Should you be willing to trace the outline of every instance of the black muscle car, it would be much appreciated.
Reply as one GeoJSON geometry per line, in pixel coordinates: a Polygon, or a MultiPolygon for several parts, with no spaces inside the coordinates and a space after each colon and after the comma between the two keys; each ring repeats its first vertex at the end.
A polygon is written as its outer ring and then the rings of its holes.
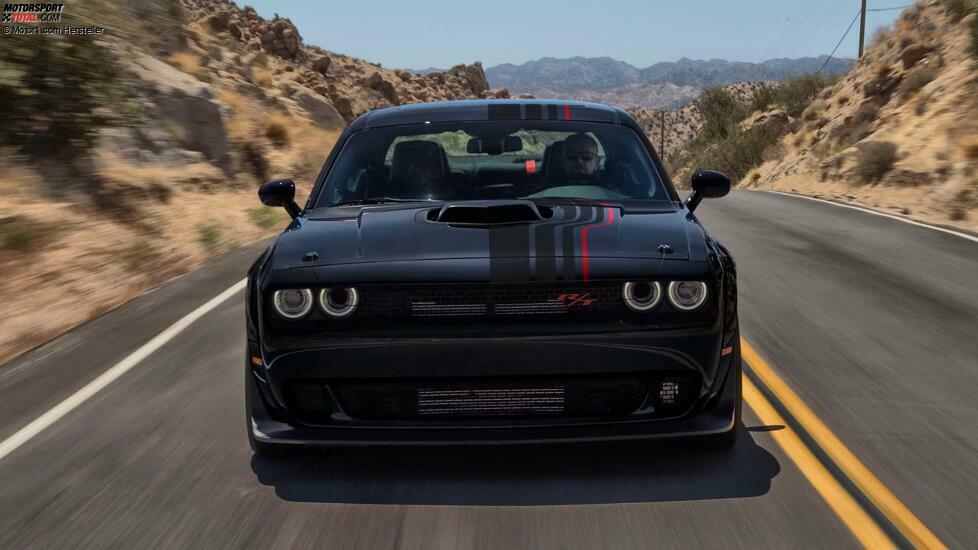
{"type": "Polygon", "coordinates": [[[410,105],[373,111],[358,117],[339,138],[302,209],[295,203],[292,180],[269,181],[258,191],[263,204],[284,207],[294,220],[249,270],[247,293],[246,405],[248,437],[254,451],[265,454],[297,446],[513,444],[697,436],[722,447],[736,441],[741,409],[741,371],[735,267],[729,253],[704,230],[692,212],[702,198],[727,195],[731,182],[719,172],[699,171],[692,178],[693,193],[683,202],[639,125],[622,110],[590,102],[479,100],[410,105]]]}

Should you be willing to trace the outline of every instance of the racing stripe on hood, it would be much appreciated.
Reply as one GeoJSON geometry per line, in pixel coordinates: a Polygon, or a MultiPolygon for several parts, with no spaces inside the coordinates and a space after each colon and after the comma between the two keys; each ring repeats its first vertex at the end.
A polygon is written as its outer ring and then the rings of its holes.
{"type": "Polygon", "coordinates": [[[589,206],[578,206],[580,213],[577,223],[572,223],[564,226],[562,230],[562,239],[563,247],[562,251],[563,261],[563,280],[568,281],[574,281],[576,278],[576,252],[574,234],[576,228],[595,223],[600,223],[604,218],[604,208],[589,206]]]}
{"type": "Polygon", "coordinates": [[[533,225],[528,226],[524,224],[515,224],[489,228],[490,282],[525,282],[530,280],[530,236],[533,225]]]}
{"type": "Polygon", "coordinates": [[[552,219],[534,225],[535,261],[535,280],[543,282],[554,282],[557,278],[556,234],[563,225],[579,221],[581,213],[579,208],[574,208],[573,215],[568,207],[559,207],[554,210],[556,219],[552,219]]]}

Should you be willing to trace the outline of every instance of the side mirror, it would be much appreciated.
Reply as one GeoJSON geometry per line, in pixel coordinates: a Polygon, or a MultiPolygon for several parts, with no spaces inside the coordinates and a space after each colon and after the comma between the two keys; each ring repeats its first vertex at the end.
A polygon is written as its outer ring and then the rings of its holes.
{"type": "Polygon", "coordinates": [[[717,171],[707,170],[699,170],[694,173],[691,178],[691,184],[693,191],[686,201],[686,206],[693,212],[703,198],[719,198],[728,194],[731,187],[731,183],[729,177],[722,173],[717,171]]]}
{"type": "Polygon", "coordinates": [[[264,183],[258,191],[258,195],[262,203],[268,206],[274,206],[283,207],[289,214],[293,218],[297,217],[301,210],[294,200],[295,192],[295,185],[293,181],[289,179],[283,179],[279,180],[274,180],[264,183]]]}

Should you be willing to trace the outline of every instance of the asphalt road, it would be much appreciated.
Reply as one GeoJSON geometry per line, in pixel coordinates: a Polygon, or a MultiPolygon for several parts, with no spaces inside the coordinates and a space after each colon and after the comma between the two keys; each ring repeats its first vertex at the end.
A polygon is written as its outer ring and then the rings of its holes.
{"type": "MultiPolygon", "coordinates": [[[[0,548],[119,547],[527,548],[854,547],[858,541],[773,438],[783,427],[762,424],[748,407],[744,410],[747,429],[732,453],[629,445],[504,449],[351,450],[276,460],[253,458],[244,437],[242,361],[244,307],[238,294],[211,311],[115,381],[0,460],[0,548]]],[[[978,243],[873,215],[801,199],[754,192],[737,192],[724,199],[704,202],[698,213],[708,229],[731,249],[739,264],[742,335],[866,466],[944,542],[953,547],[971,546],[978,537],[978,359],[978,243]]],[[[235,251],[0,367],[0,442],[8,438],[194,309],[240,280],[262,243],[235,251]]]]}

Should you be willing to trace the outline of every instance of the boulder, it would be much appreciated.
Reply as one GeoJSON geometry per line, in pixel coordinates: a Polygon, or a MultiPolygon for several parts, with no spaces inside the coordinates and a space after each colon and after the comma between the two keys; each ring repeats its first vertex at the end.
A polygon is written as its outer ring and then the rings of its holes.
{"type": "Polygon", "coordinates": [[[231,36],[237,40],[241,40],[243,35],[242,31],[237,22],[238,21],[231,21],[228,25],[227,30],[231,36]]]}
{"type": "Polygon", "coordinates": [[[499,99],[503,99],[510,98],[510,93],[508,89],[504,88],[498,89],[491,89],[486,91],[486,97],[493,97],[499,99]]]}
{"type": "Polygon", "coordinates": [[[178,138],[183,148],[201,153],[205,159],[229,175],[234,174],[221,104],[214,100],[208,86],[195,78],[155,58],[138,54],[133,60],[133,69],[146,87],[146,95],[152,103],[151,116],[163,125],[174,125],[179,128],[178,138]]]}
{"type": "Polygon", "coordinates": [[[330,57],[326,56],[321,56],[316,59],[312,62],[312,66],[313,70],[325,76],[330,67],[332,61],[330,57]]]}
{"type": "Polygon", "coordinates": [[[902,76],[892,74],[888,69],[878,75],[863,87],[863,92],[866,97],[889,96],[895,90],[902,80],[902,76]]]}
{"type": "Polygon", "coordinates": [[[765,112],[759,112],[755,113],[740,124],[743,129],[765,128],[775,130],[786,127],[792,120],[784,110],[776,109],[765,112]]]}
{"type": "Polygon", "coordinates": [[[295,92],[292,98],[298,105],[308,112],[311,119],[318,126],[325,128],[342,128],[346,123],[345,119],[329,99],[314,94],[304,90],[300,90],[295,92]]]}
{"type": "Polygon", "coordinates": [[[219,11],[209,16],[206,20],[208,27],[214,32],[227,31],[230,20],[230,14],[224,11],[219,11]]]}
{"type": "Polygon", "coordinates": [[[363,84],[368,88],[379,91],[387,101],[393,104],[398,104],[398,97],[396,89],[392,83],[384,78],[382,74],[378,72],[373,72],[363,80],[363,84]]]}
{"type": "Polygon", "coordinates": [[[901,54],[901,59],[904,69],[907,70],[913,67],[929,53],[932,49],[920,44],[908,46],[901,54]]]}
{"type": "Polygon", "coordinates": [[[270,22],[260,23],[257,33],[260,37],[261,46],[265,51],[288,60],[305,61],[305,55],[301,47],[302,41],[297,29],[289,19],[276,19],[270,22]]]}

